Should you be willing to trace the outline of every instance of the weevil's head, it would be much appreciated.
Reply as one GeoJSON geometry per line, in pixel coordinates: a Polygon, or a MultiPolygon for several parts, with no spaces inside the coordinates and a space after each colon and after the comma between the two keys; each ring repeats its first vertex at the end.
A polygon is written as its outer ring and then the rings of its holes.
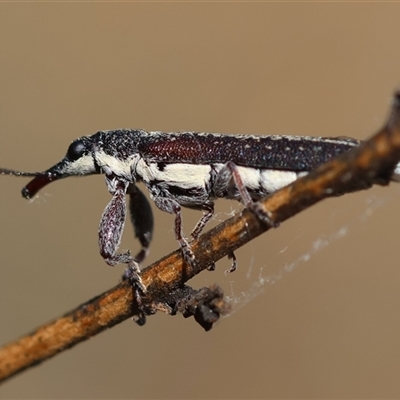
{"type": "Polygon", "coordinates": [[[30,199],[40,190],[50,182],[71,176],[81,176],[94,174],[102,172],[96,164],[93,156],[94,140],[95,135],[92,136],[82,137],[72,142],[68,149],[66,156],[58,163],[44,172],[30,173],[6,169],[0,169],[0,174],[17,176],[34,177],[22,190],[23,197],[30,199]]]}
{"type": "Polygon", "coordinates": [[[100,169],[96,166],[93,155],[93,136],[82,137],[75,140],[71,143],[64,158],[54,166],[43,172],[36,175],[34,179],[29,182],[22,190],[23,197],[30,199],[40,190],[49,183],[60,179],[72,176],[82,176],[100,173],[100,169]]]}
{"type": "Polygon", "coordinates": [[[128,180],[132,180],[132,166],[137,159],[138,155],[137,145],[141,136],[147,133],[141,130],[132,130],[120,129],[111,131],[100,131],[90,136],[83,136],[73,141],[70,145],[64,158],[54,166],[43,172],[31,173],[6,169],[0,169],[0,174],[17,176],[34,177],[22,190],[22,196],[28,199],[33,197],[45,186],[51,182],[64,178],[72,176],[83,176],[104,173],[123,177],[128,180]]]}

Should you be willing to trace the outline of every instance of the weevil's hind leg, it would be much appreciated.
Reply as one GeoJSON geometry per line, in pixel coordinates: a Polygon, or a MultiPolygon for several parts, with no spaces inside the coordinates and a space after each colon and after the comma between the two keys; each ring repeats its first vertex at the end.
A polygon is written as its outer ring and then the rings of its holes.
{"type": "Polygon", "coordinates": [[[126,217],[126,210],[125,195],[128,183],[116,179],[106,178],[109,189],[114,195],[104,210],[100,223],[99,230],[99,242],[100,254],[108,265],[114,266],[120,263],[128,264],[128,273],[125,277],[131,280],[134,287],[138,289],[134,292],[140,309],[142,303],[140,293],[145,293],[146,289],[141,280],[139,266],[135,259],[131,256],[129,251],[121,253],[117,252],[121,239],[126,217]]]}
{"type": "MultiPolygon", "coordinates": [[[[216,175],[214,185],[214,192],[216,197],[224,197],[228,193],[232,194],[232,188],[233,192],[236,190],[242,203],[249,209],[264,223],[270,226],[277,226],[271,219],[270,213],[259,205],[259,203],[253,201],[245,185],[244,184],[238,168],[233,162],[228,161],[216,175]]],[[[232,265],[230,269],[226,271],[227,274],[235,271],[237,267],[237,259],[232,251],[228,256],[228,258],[232,259],[232,265]]]]}
{"type": "Polygon", "coordinates": [[[131,221],[134,227],[135,237],[137,237],[143,247],[134,258],[138,264],[141,264],[148,254],[148,249],[152,239],[154,224],[153,214],[148,200],[135,184],[130,184],[127,189],[127,193],[129,196],[129,208],[131,221]]]}
{"type": "Polygon", "coordinates": [[[163,211],[167,212],[171,214],[175,214],[175,223],[174,228],[175,238],[178,242],[182,251],[185,261],[194,266],[196,265],[195,261],[195,257],[187,240],[183,235],[182,226],[182,217],[181,208],[179,204],[175,200],[164,197],[155,197],[154,200],[157,207],[163,211]]]}
{"type": "Polygon", "coordinates": [[[218,173],[215,179],[214,190],[216,197],[223,197],[227,192],[231,192],[232,188],[236,189],[239,195],[239,198],[244,205],[249,209],[263,222],[270,226],[275,227],[276,225],[271,219],[271,214],[252,199],[249,192],[244,184],[238,168],[233,162],[229,161],[222,168],[218,173]]]}

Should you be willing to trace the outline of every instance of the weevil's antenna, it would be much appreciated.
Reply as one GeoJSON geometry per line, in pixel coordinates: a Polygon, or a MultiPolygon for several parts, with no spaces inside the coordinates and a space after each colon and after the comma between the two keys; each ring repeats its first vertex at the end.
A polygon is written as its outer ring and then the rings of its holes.
{"type": "Polygon", "coordinates": [[[3,175],[19,176],[26,177],[35,177],[44,173],[42,173],[37,172],[33,173],[26,172],[0,168],[0,174],[3,175]]]}

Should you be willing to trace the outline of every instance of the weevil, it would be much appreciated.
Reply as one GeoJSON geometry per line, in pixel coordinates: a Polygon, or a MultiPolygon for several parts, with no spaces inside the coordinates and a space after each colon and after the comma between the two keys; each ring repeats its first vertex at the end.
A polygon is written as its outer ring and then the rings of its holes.
{"type": "MultiPolygon", "coordinates": [[[[22,190],[23,197],[30,199],[49,183],[66,177],[104,174],[107,188],[112,196],[102,215],[98,232],[100,252],[106,263],[112,266],[122,263],[127,264],[133,284],[143,293],[146,289],[141,281],[139,266],[147,255],[153,232],[153,216],[149,202],[136,184],[142,181],[148,190],[150,197],[158,208],[175,216],[174,232],[186,262],[195,263],[195,259],[188,240],[183,233],[181,207],[200,210],[204,213],[190,234],[196,239],[213,215],[215,200],[219,198],[235,199],[240,201],[266,223],[271,223],[268,213],[257,207],[257,200],[281,188],[334,157],[359,145],[360,141],[349,138],[334,138],[278,135],[260,136],[189,132],[171,133],[126,129],[98,131],[90,136],[80,137],[71,143],[64,158],[59,162],[44,172],[30,173],[0,168],[1,174],[34,178],[22,190]],[[141,249],[134,258],[129,251],[117,253],[124,227],[127,211],[125,196],[129,197],[129,211],[136,235],[141,245],[141,249]]],[[[400,163],[393,172],[392,179],[400,181],[400,163]]],[[[231,254],[233,259],[232,272],[236,267],[235,257],[231,254]]]]}

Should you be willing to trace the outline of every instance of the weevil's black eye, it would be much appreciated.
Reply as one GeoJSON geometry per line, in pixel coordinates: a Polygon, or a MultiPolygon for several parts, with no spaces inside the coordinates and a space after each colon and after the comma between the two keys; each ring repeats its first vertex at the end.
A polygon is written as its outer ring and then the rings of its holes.
{"type": "Polygon", "coordinates": [[[67,158],[72,161],[74,161],[78,159],[83,156],[86,152],[86,147],[83,141],[78,139],[72,143],[71,144],[68,149],[67,154],[67,158]]]}

